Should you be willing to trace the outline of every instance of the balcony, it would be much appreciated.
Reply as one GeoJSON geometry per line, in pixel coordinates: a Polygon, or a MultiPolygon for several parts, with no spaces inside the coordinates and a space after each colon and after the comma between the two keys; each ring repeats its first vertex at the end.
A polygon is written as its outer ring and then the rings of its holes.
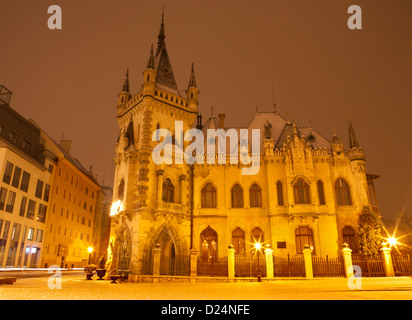
{"type": "Polygon", "coordinates": [[[187,212],[187,206],[179,203],[166,202],[162,200],[157,200],[156,203],[156,208],[157,214],[168,214],[179,215],[184,216],[187,212]]]}

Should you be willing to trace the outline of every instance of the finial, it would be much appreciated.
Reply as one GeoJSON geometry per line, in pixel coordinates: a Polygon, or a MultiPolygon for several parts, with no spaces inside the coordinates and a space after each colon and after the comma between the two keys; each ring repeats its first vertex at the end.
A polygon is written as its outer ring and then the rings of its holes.
{"type": "Polygon", "coordinates": [[[155,65],[153,53],[153,45],[152,43],[151,47],[149,59],[147,64],[146,69],[155,69],[155,65]]]}
{"type": "Polygon", "coordinates": [[[165,34],[164,29],[164,6],[162,6],[162,18],[161,25],[158,37],[158,45],[156,53],[156,57],[160,52],[161,50],[164,45],[165,34]]]}
{"type": "Polygon", "coordinates": [[[191,69],[191,73],[188,87],[190,88],[191,87],[196,88],[197,86],[196,87],[196,82],[194,68],[194,63],[192,63],[191,69]]]}
{"type": "Polygon", "coordinates": [[[211,114],[213,117],[213,106],[211,106],[211,114]]]}
{"type": "Polygon", "coordinates": [[[129,78],[129,69],[128,67],[126,73],[125,78],[123,83],[122,90],[123,92],[127,92],[130,93],[129,78]]]}

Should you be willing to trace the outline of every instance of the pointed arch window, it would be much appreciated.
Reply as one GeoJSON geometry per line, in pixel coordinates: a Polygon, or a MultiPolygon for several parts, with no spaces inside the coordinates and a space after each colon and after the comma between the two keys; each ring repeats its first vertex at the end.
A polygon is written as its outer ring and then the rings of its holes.
{"type": "Polygon", "coordinates": [[[243,190],[239,184],[237,184],[232,188],[231,192],[232,208],[242,208],[243,206],[243,190]]]}
{"type": "Polygon", "coordinates": [[[319,179],[317,183],[318,193],[319,201],[319,205],[324,205],[326,204],[324,190],[324,185],[322,181],[320,180],[319,179]]]}
{"type": "Polygon", "coordinates": [[[283,186],[281,182],[279,180],[276,185],[277,191],[278,206],[284,206],[283,191],[283,186]]]}
{"type": "Polygon", "coordinates": [[[212,185],[211,183],[207,183],[204,187],[201,192],[201,204],[202,208],[216,208],[216,190],[212,185]]]}
{"type": "Polygon", "coordinates": [[[293,187],[294,189],[294,194],[295,204],[309,204],[311,203],[309,185],[301,178],[299,178],[296,182],[293,187]]]}
{"type": "Polygon", "coordinates": [[[305,245],[309,245],[309,246],[313,253],[315,252],[313,236],[313,232],[312,229],[306,226],[299,226],[295,231],[296,248],[296,252],[299,254],[303,253],[303,250],[305,245]]]}
{"type": "Polygon", "coordinates": [[[343,179],[341,178],[336,181],[335,188],[336,197],[337,205],[340,206],[345,206],[352,205],[351,192],[349,184],[343,179]]]}
{"type": "Polygon", "coordinates": [[[263,235],[263,231],[258,227],[257,227],[252,230],[252,243],[257,243],[255,242],[263,243],[264,241],[263,235]]]}
{"type": "Polygon", "coordinates": [[[356,239],[356,235],[355,231],[352,227],[348,226],[345,226],[342,231],[343,243],[347,243],[354,254],[358,252],[358,248],[356,239]]]}
{"type": "Polygon", "coordinates": [[[162,186],[162,200],[165,202],[174,202],[174,186],[168,177],[163,183],[162,186]]]}
{"type": "Polygon", "coordinates": [[[201,247],[201,259],[204,260],[216,260],[217,258],[217,246],[218,236],[215,230],[208,226],[207,228],[202,231],[200,235],[201,247]]]}
{"type": "Polygon", "coordinates": [[[250,197],[250,207],[262,207],[262,203],[261,190],[259,186],[256,183],[252,185],[249,191],[250,197]]]}
{"type": "Polygon", "coordinates": [[[232,243],[234,247],[235,253],[236,254],[245,254],[245,235],[244,231],[239,228],[236,228],[232,233],[232,243]]]}

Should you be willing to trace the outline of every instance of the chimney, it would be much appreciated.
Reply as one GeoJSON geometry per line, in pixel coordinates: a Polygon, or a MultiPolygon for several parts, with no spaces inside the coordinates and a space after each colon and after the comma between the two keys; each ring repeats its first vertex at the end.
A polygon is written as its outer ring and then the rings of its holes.
{"type": "Polygon", "coordinates": [[[60,140],[60,146],[61,146],[63,150],[69,154],[70,154],[71,142],[71,140],[60,140]]]}
{"type": "Polygon", "coordinates": [[[218,117],[219,115],[220,125],[219,123],[221,129],[222,127],[224,130],[224,124],[225,114],[219,114],[218,117]]]}

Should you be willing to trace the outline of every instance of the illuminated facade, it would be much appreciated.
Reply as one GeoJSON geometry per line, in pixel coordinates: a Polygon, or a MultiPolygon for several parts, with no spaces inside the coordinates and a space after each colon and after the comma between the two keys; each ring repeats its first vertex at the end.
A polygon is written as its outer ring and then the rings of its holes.
{"type": "MultiPolygon", "coordinates": [[[[128,71],[118,97],[117,116],[120,132],[116,146],[115,173],[113,192],[113,200],[118,202],[119,206],[112,216],[110,242],[108,250],[111,268],[129,270],[132,277],[143,273],[147,260],[151,259],[155,246],[161,249],[162,261],[189,255],[190,249],[196,249],[202,259],[214,259],[227,256],[228,246],[232,244],[237,255],[249,256],[253,241],[260,239],[264,244],[270,244],[275,256],[300,255],[304,245],[309,244],[314,255],[335,257],[346,241],[356,250],[356,238],[357,218],[364,205],[373,206],[369,188],[376,176],[366,174],[364,153],[357,140],[352,126],[349,121],[349,146],[345,148],[340,138],[334,134],[329,141],[312,128],[298,127],[280,115],[274,103],[273,112],[256,112],[247,128],[250,132],[254,129],[260,129],[260,169],[256,175],[242,175],[242,164],[176,164],[155,164],[152,158],[152,151],[159,142],[152,141],[154,130],[163,128],[170,131],[176,143],[175,121],[183,121],[183,132],[196,127],[206,135],[208,129],[225,129],[225,114],[212,115],[203,125],[198,109],[198,93],[193,64],[185,97],[180,94],[174,77],[165,42],[164,24],[162,19],[156,51],[152,47],[143,77],[142,87],[136,95],[130,94],[128,71]]],[[[183,141],[183,150],[191,143],[183,141]]],[[[239,133],[241,128],[233,128],[239,133]]]]}

